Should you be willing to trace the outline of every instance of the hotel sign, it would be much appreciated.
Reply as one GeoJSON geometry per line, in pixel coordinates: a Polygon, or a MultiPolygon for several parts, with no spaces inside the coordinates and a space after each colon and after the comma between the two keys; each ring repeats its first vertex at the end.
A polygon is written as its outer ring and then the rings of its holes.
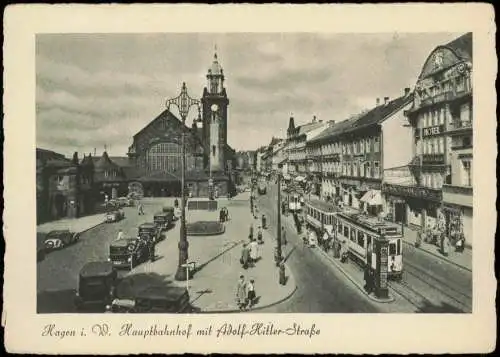
{"type": "MultiPolygon", "coordinates": [[[[422,136],[425,137],[433,136],[442,134],[444,131],[444,125],[436,125],[438,126],[434,126],[425,128],[422,129],[422,136]]],[[[416,134],[417,138],[419,136],[419,132],[417,131],[416,130],[416,134]]]]}
{"type": "Polygon", "coordinates": [[[398,196],[404,196],[441,202],[442,198],[442,192],[439,190],[430,189],[425,187],[415,186],[406,186],[383,183],[382,188],[382,192],[398,196]]]}

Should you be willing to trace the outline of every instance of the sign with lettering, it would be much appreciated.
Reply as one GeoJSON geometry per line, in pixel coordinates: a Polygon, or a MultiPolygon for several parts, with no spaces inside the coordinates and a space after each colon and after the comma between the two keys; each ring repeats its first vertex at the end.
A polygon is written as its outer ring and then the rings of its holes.
{"type": "Polygon", "coordinates": [[[422,136],[424,137],[438,135],[443,133],[444,126],[442,125],[437,125],[439,126],[435,126],[424,128],[422,130],[422,136]]]}

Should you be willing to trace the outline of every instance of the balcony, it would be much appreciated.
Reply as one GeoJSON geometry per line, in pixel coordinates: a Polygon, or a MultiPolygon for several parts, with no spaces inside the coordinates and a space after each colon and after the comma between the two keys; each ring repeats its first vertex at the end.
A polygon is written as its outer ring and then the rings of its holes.
{"type": "Polygon", "coordinates": [[[468,121],[465,121],[455,120],[452,125],[448,127],[448,134],[453,135],[458,135],[471,133],[473,128],[473,124],[472,121],[466,120],[468,121]]]}
{"type": "Polygon", "coordinates": [[[430,106],[434,104],[453,101],[464,97],[472,94],[472,90],[469,86],[463,85],[464,86],[457,87],[453,90],[451,90],[437,94],[433,96],[427,97],[420,99],[420,103],[415,103],[418,104],[415,109],[430,106]]]}
{"type": "Polygon", "coordinates": [[[427,164],[434,165],[438,164],[436,165],[444,164],[445,162],[445,155],[443,154],[423,154],[422,157],[422,162],[425,166],[427,164]]]}
{"type": "Polygon", "coordinates": [[[419,186],[406,186],[393,184],[383,183],[382,186],[382,192],[398,196],[418,198],[437,202],[441,202],[443,196],[441,190],[435,189],[419,186]]]}
{"type": "Polygon", "coordinates": [[[443,202],[456,205],[469,207],[473,207],[473,190],[472,186],[447,185],[445,184],[442,189],[443,202]]]}

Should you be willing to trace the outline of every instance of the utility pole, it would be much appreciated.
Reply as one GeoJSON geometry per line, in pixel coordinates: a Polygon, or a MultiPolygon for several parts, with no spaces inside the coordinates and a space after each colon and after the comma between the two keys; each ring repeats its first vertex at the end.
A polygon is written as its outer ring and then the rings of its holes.
{"type": "Polygon", "coordinates": [[[277,243],[275,261],[276,259],[276,264],[279,265],[283,258],[282,257],[281,233],[281,181],[281,177],[280,173],[278,173],[277,184],[278,195],[277,196],[277,215],[278,213],[277,222],[277,243]]]}

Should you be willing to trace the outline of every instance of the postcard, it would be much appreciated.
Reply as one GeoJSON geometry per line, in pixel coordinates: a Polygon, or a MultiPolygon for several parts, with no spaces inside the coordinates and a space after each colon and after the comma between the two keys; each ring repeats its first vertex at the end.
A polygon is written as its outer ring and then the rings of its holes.
{"type": "Polygon", "coordinates": [[[220,353],[397,353],[485,353],[496,348],[494,252],[496,181],[495,57],[493,10],[486,4],[328,5],[19,5],[7,7],[4,18],[5,205],[4,232],[6,245],[3,321],[7,351],[15,353],[53,354],[220,353]]]}

